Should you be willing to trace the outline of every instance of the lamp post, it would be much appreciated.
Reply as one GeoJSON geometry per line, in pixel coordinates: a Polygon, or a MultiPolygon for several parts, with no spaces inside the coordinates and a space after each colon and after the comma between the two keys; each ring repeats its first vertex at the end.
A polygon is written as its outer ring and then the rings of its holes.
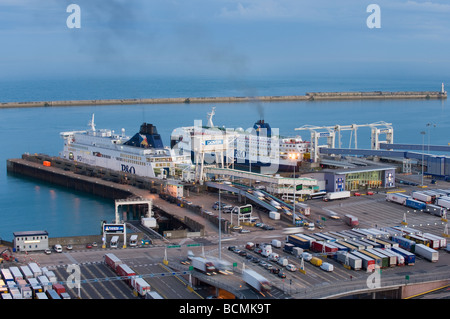
{"type": "Polygon", "coordinates": [[[436,124],[432,123],[427,123],[426,125],[428,129],[428,155],[430,152],[430,128],[432,127],[436,128],[436,124]]]}
{"type": "Polygon", "coordinates": [[[424,137],[426,133],[425,131],[421,131],[420,134],[422,134],[422,141],[423,139],[422,144],[422,173],[421,182],[421,186],[423,186],[424,167],[424,137]]]}
{"type": "Polygon", "coordinates": [[[293,195],[293,224],[295,227],[296,221],[296,184],[295,169],[297,164],[296,160],[298,159],[299,155],[298,153],[290,153],[289,156],[290,159],[294,160],[293,175],[294,180],[293,195]]]}

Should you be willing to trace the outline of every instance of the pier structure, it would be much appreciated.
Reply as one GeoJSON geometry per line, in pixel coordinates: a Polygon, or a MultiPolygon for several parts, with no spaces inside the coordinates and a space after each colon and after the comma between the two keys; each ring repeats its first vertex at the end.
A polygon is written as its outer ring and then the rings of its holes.
{"type": "Polygon", "coordinates": [[[219,103],[262,102],[304,101],[349,100],[357,100],[416,99],[447,99],[447,93],[444,89],[444,84],[442,83],[440,91],[407,91],[391,92],[381,91],[359,92],[309,92],[304,95],[263,96],[235,97],[185,97],[163,98],[137,98],[115,99],[74,100],[46,101],[0,102],[0,108],[17,108],[40,107],[59,107],[103,105],[126,105],[149,104],[211,103],[219,103]]]}

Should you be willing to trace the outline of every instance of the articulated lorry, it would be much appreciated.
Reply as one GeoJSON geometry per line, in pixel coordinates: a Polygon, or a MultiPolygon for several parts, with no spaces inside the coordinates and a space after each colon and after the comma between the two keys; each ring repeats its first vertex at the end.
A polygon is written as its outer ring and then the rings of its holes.
{"type": "Polygon", "coordinates": [[[268,280],[264,277],[255,271],[250,269],[245,269],[242,276],[243,280],[251,287],[261,293],[268,292],[271,290],[271,286],[268,280]]]}
{"type": "Polygon", "coordinates": [[[325,195],[323,199],[325,201],[329,201],[341,199],[349,198],[351,195],[350,191],[341,191],[337,192],[330,192],[325,195]]]}

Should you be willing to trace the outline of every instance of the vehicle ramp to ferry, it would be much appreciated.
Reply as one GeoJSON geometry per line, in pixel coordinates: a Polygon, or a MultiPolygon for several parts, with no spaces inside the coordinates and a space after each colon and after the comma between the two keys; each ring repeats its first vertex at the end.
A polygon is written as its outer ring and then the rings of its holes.
{"type": "Polygon", "coordinates": [[[207,182],[204,184],[208,187],[215,188],[221,190],[235,193],[239,195],[240,196],[244,196],[252,201],[256,204],[270,211],[277,211],[277,208],[276,208],[270,204],[260,199],[256,196],[250,193],[242,186],[240,186],[232,184],[227,184],[215,182],[207,182]]]}

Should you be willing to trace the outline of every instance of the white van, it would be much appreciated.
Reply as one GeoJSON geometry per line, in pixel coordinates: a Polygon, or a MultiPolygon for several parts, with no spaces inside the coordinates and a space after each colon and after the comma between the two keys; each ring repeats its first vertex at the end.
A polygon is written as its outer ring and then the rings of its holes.
{"type": "Polygon", "coordinates": [[[273,253],[269,254],[268,259],[271,261],[275,261],[275,262],[279,260],[280,256],[279,258],[279,254],[271,252],[273,253]]]}
{"type": "Polygon", "coordinates": [[[129,246],[133,247],[137,246],[138,236],[139,235],[131,235],[130,239],[129,240],[129,246]]]}
{"type": "Polygon", "coordinates": [[[110,242],[110,247],[113,248],[117,248],[118,246],[119,236],[113,236],[110,242]]]}
{"type": "Polygon", "coordinates": [[[300,257],[301,258],[302,258],[306,261],[310,261],[312,259],[312,255],[310,253],[304,252],[303,252],[300,257]]]}
{"type": "Polygon", "coordinates": [[[320,267],[321,269],[325,271],[332,272],[334,269],[333,265],[329,263],[325,262],[324,261],[320,267]]]}
{"type": "Polygon", "coordinates": [[[62,246],[58,244],[57,244],[53,246],[54,251],[60,253],[62,253],[62,246]]]}

